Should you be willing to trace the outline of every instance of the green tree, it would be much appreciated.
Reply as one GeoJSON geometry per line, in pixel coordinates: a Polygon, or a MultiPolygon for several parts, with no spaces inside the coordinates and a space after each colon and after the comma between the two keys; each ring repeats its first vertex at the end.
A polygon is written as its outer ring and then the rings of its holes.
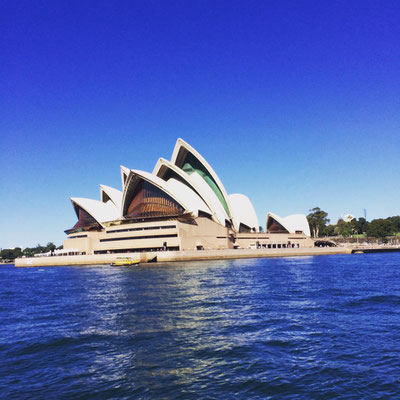
{"type": "MultiPolygon", "coordinates": [[[[28,257],[32,257],[36,254],[50,251],[54,251],[57,247],[53,242],[49,242],[46,246],[42,246],[39,244],[35,247],[31,248],[27,247],[22,251],[19,247],[12,249],[3,249],[0,253],[0,258],[6,260],[13,260],[23,256],[28,257]]],[[[62,250],[62,245],[57,248],[62,250]]]]}
{"type": "Polygon", "coordinates": [[[37,254],[46,252],[46,248],[42,246],[39,244],[34,248],[33,249],[34,254],[37,254]]]}
{"type": "Polygon", "coordinates": [[[14,253],[13,249],[3,249],[1,252],[1,257],[3,260],[7,260],[14,259],[14,253]]]}
{"type": "Polygon", "coordinates": [[[390,217],[386,219],[389,220],[392,226],[393,232],[393,233],[397,233],[400,232],[400,216],[392,216],[394,217],[390,217]]]}
{"type": "Polygon", "coordinates": [[[44,251],[46,252],[53,251],[56,249],[56,245],[52,242],[51,242],[47,243],[47,244],[44,251]]]}
{"type": "Polygon", "coordinates": [[[381,238],[381,239],[392,234],[393,232],[393,228],[394,228],[390,220],[388,219],[375,219],[370,222],[367,229],[367,236],[375,237],[377,238],[381,238]]]}
{"type": "Polygon", "coordinates": [[[336,225],[335,232],[339,235],[344,236],[342,237],[347,237],[352,235],[353,231],[352,227],[351,222],[347,222],[340,218],[337,223],[336,225]]]}
{"type": "Polygon", "coordinates": [[[326,236],[333,236],[335,235],[335,231],[336,225],[332,224],[330,224],[323,228],[322,234],[326,236]]]}
{"type": "Polygon", "coordinates": [[[28,248],[28,247],[23,250],[23,255],[27,257],[31,257],[34,256],[34,250],[32,248],[28,248]]]}
{"type": "Polygon", "coordinates": [[[324,229],[326,226],[330,221],[331,220],[327,218],[328,214],[324,211],[319,208],[320,207],[316,207],[308,211],[311,212],[307,215],[307,219],[309,223],[312,236],[315,237],[319,237],[319,236],[324,234],[324,229]]]}
{"type": "Polygon", "coordinates": [[[360,234],[364,234],[366,231],[369,223],[365,218],[361,217],[357,220],[358,219],[353,219],[350,223],[352,227],[354,233],[360,234]]]}
{"type": "Polygon", "coordinates": [[[23,254],[21,248],[17,247],[18,248],[10,249],[3,249],[0,254],[1,254],[1,258],[5,260],[14,260],[14,259],[22,256],[23,254]]]}

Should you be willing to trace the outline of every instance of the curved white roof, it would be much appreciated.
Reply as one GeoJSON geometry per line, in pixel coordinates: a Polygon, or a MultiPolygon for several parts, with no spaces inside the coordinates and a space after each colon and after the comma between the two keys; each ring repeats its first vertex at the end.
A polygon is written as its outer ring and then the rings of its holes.
{"type": "Polygon", "coordinates": [[[108,201],[105,203],[96,200],[85,198],[70,198],[71,202],[79,206],[95,219],[98,223],[104,227],[104,222],[109,221],[115,220],[120,218],[120,212],[118,208],[114,204],[112,201],[108,201]]]}
{"type": "Polygon", "coordinates": [[[283,218],[277,215],[272,213],[268,213],[267,218],[266,225],[268,228],[268,222],[269,218],[273,218],[280,224],[290,233],[294,233],[297,231],[302,231],[305,235],[310,236],[310,229],[308,221],[304,214],[294,214],[283,218]]]}
{"type": "Polygon", "coordinates": [[[234,219],[237,225],[236,229],[239,230],[240,223],[241,223],[258,232],[259,228],[258,219],[254,208],[249,198],[242,194],[230,194],[229,197],[230,202],[234,215],[234,219]]]}
{"type": "Polygon", "coordinates": [[[187,205],[189,211],[198,216],[198,211],[202,211],[212,216],[212,212],[210,209],[202,199],[196,193],[183,183],[173,178],[172,178],[167,181],[167,186],[170,192],[174,193],[182,199],[183,203],[187,205]]]}
{"type": "MultiPolygon", "coordinates": [[[[192,190],[184,184],[175,179],[171,179],[167,182],[155,175],[144,171],[136,170],[131,170],[127,181],[126,188],[130,187],[128,183],[135,177],[149,182],[160,189],[168,195],[184,208],[186,212],[191,212],[197,216],[199,210],[203,211],[211,215],[211,211],[200,197],[192,190]]],[[[122,211],[125,211],[125,203],[127,190],[124,190],[122,211]]]]}
{"type": "Polygon", "coordinates": [[[108,198],[112,201],[119,211],[121,210],[122,200],[122,195],[123,195],[122,191],[116,189],[109,186],[104,185],[100,185],[100,200],[104,203],[108,202],[103,200],[108,198]],[[106,196],[102,195],[106,193],[106,196]]]}
{"type": "MultiPolygon", "coordinates": [[[[204,202],[210,211],[206,211],[211,214],[215,221],[225,226],[225,219],[229,219],[225,211],[216,195],[203,179],[196,173],[189,175],[181,169],[167,160],[160,158],[157,163],[153,171],[153,174],[160,177],[164,177],[165,170],[169,170],[180,177],[189,188],[195,192],[204,202]]],[[[171,178],[166,181],[169,182],[171,178]]]]}
{"type": "Polygon", "coordinates": [[[130,169],[121,165],[120,167],[121,179],[122,189],[126,188],[125,187],[126,182],[129,174],[130,173],[130,169]]]}
{"type": "Polygon", "coordinates": [[[198,152],[191,146],[183,140],[184,139],[179,138],[176,143],[171,159],[171,162],[181,168],[182,166],[178,165],[180,161],[179,156],[181,149],[184,149],[192,154],[207,172],[207,173],[215,183],[221,194],[222,198],[220,201],[225,210],[228,215],[232,219],[234,218],[232,210],[227,193],[221,181],[218,176],[213,169],[206,160],[202,157],[200,153],[198,152]]]}
{"type": "Polygon", "coordinates": [[[225,226],[225,220],[229,220],[231,219],[226,212],[218,197],[212,189],[207,183],[197,172],[190,175],[191,181],[195,183],[198,188],[199,186],[202,196],[208,199],[208,203],[210,206],[221,225],[225,226]]]}

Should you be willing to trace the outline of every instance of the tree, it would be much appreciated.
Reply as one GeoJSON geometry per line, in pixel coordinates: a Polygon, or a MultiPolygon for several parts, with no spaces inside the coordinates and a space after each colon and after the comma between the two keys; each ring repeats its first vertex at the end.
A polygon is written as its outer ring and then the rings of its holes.
{"type": "Polygon", "coordinates": [[[335,231],[337,234],[342,236],[345,237],[351,236],[353,230],[352,227],[351,222],[347,222],[340,218],[337,223],[335,231]]]}
{"type": "Polygon", "coordinates": [[[400,232],[400,216],[392,216],[394,217],[390,217],[386,219],[389,220],[392,226],[393,232],[393,233],[397,233],[400,232]]]}
{"type": "Polygon", "coordinates": [[[62,249],[63,247],[62,245],[57,248],[56,246],[53,242],[49,242],[45,247],[39,244],[35,247],[30,248],[26,247],[23,251],[19,247],[12,249],[5,249],[1,250],[0,254],[0,258],[4,260],[14,260],[15,258],[19,258],[23,256],[28,257],[33,257],[35,254],[48,252],[56,249],[62,249]]]}
{"type": "Polygon", "coordinates": [[[392,234],[393,232],[393,226],[390,220],[388,219],[375,219],[370,222],[367,229],[367,236],[369,236],[383,239],[383,238],[392,234]]]}
{"type": "Polygon", "coordinates": [[[365,233],[367,229],[369,223],[367,222],[365,218],[361,217],[357,220],[358,219],[353,219],[350,223],[354,232],[354,233],[361,234],[365,233]]]}
{"type": "Polygon", "coordinates": [[[259,226],[259,232],[262,233],[264,232],[264,230],[262,226],[259,226]]]}
{"type": "Polygon", "coordinates": [[[54,251],[56,249],[56,245],[52,242],[51,242],[47,243],[47,244],[45,248],[45,252],[54,251]]]}
{"type": "Polygon", "coordinates": [[[10,249],[3,249],[0,254],[2,259],[7,260],[14,260],[14,259],[22,256],[23,254],[21,248],[17,247],[18,248],[10,249]]]}
{"type": "Polygon", "coordinates": [[[311,212],[307,215],[307,219],[309,223],[311,232],[313,237],[319,237],[321,233],[322,235],[324,230],[326,226],[330,221],[331,220],[327,218],[328,214],[324,211],[319,208],[320,207],[316,207],[308,211],[311,212]]]}
{"type": "Polygon", "coordinates": [[[14,255],[14,249],[3,249],[1,252],[1,258],[5,260],[10,260],[15,258],[14,255]]]}
{"type": "Polygon", "coordinates": [[[323,233],[325,236],[333,236],[335,235],[335,231],[336,225],[330,224],[325,227],[324,226],[323,232],[322,231],[321,234],[323,233]]]}
{"type": "Polygon", "coordinates": [[[28,247],[23,250],[23,255],[27,257],[31,257],[34,256],[34,252],[32,248],[28,248],[28,247]]]}

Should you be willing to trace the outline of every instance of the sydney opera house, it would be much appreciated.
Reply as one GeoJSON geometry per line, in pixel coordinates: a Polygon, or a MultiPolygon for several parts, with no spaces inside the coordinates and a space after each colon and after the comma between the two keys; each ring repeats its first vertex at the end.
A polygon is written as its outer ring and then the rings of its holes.
{"type": "Polygon", "coordinates": [[[128,252],[249,248],[276,248],[313,247],[309,226],[305,216],[297,214],[282,218],[271,213],[267,215],[265,232],[261,232],[256,213],[252,204],[248,197],[242,194],[232,194],[228,195],[220,179],[208,162],[193,148],[182,139],[177,139],[170,162],[160,157],[152,173],[121,167],[122,191],[100,184],[100,200],[81,198],[70,198],[78,220],[73,228],[66,230],[67,237],[64,242],[64,249],[74,249],[84,254],[124,253],[128,252]]]}

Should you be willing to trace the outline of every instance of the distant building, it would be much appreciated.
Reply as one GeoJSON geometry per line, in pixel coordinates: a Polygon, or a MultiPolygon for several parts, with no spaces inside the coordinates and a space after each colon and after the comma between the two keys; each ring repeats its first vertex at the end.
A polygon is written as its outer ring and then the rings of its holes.
{"type": "Polygon", "coordinates": [[[313,247],[313,241],[309,238],[310,231],[306,217],[302,215],[294,215],[282,218],[272,213],[268,213],[265,233],[260,233],[258,220],[253,206],[248,197],[242,194],[234,194],[228,195],[219,177],[205,159],[192,147],[183,140],[178,138],[170,162],[160,157],[152,173],[131,169],[121,166],[122,191],[100,184],[100,201],[83,198],[70,198],[78,219],[73,228],[66,230],[67,237],[64,242],[64,249],[73,249],[89,254],[166,250],[249,248],[261,248],[313,247]]]}
{"type": "Polygon", "coordinates": [[[346,214],[343,219],[344,221],[348,223],[349,222],[351,222],[355,217],[351,214],[346,214]]]}

